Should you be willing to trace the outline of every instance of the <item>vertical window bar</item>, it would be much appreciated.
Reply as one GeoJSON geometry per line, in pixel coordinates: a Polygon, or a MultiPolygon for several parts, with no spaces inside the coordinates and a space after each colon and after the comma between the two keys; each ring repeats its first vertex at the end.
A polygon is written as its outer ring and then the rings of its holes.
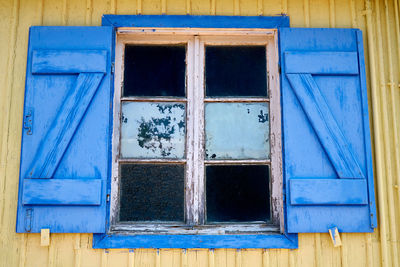
{"type": "Polygon", "coordinates": [[[195,108],[194,97],[195,78],[194,74],[195,48],[195,43],[194,39],[188,40],[187,53],[187,78],[186,82],[187,102],[187,127],[186,152],[187,161],[186,168],[185,201],[185,205],[186,223],[189,225],[193,225],[195,220],[195,215],[193,207],[194,207],[194,190],[195,178],[193,174],[195,169],[194,164],[194,155],[195,153],[192,145],[194,141],[194,126],[195,120],[193,116],[195,108]]]}
{"type": "Polygon", "coordinates": [[[193,175],[194,183],[194,224],[204,224],[205,219],[204,216],[205,212],[204,211],[205,202],[204,197],[204,43],[200,41],[199,37],[195,35],[195,54],[194,79],[195,83],[194,98],[194,104],[195,108],[193,116],[194,118],[194,169],[193,175]]]}
{"type": "Polygon", "coordinates": [[[279,224],[282,232],[284,228],[282,186],[282,157],[281,134],[280,90],[278,66],[278,47],[277,38],[270,38],[267,45],[267,50],[266,57],[267,55],[268,86],[270,101],[270,140],[271,144],[270,149],[271,157],[271,180],[270,184],[271,204],[272,202],[271,208],[272,222],[275,224],[279,224]]]}
{"type": "Polygon", "coordinates": [[[115,74],[114,87],[115,89],[113,105],[113,118],[112,153],[112,179],[110,207],[111,220],[110,221],[111,225],[117,223],[119,216],[119,189],[120,185],[119,172],[119,164],[118,160],[120,151],[120,124],[121,104],[120,102],[122,90],[123,77],[124,61],[123,63],[124,54],[124,50],[125,44],[122,42],[117,42],[115,50],[116,50],[115,61],[115,69],[114,76],[115,74]]]}

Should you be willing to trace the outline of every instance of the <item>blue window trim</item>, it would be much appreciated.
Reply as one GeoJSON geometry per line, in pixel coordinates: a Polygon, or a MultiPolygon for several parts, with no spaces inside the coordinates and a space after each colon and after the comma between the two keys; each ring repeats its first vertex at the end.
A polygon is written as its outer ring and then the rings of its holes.
{"type": "Polygon", "coordinates": [[[275,249],[279,248],[292,249],[298,248],[298,238],[297,234],[291,234],[287,235],[283,234],[249,235],[132,235],[132,236],[112,234],[93,234],[93,248],[101,249],[112,248],[118,249],[119,248],[195,248],[235,248],[239,249],[256,248],[266,248],[275,249]]]}
{"type": "Polygon", "coordinates": [[[181,15],[103,15],[102,20],[102,26],[127,27],[149,27],[153,28],[162,27],[209,28],[271,28],[290,27],[289,17],[285,15],[277,16],[203,16],[181,15]]]}
{"type": "MultiPolygon", "coordinates": [[[[244,248],[278,248],[293,249],[298,248],[298,234],[273,234],[235,235],[133,235],[111,234],[93,234],[93,248],[97,249],[116,248],[209,248],[235,248],[239,249],[244,248]]],[[[102,26],[125,27],[149,27],[153,28],[164,27],[215,28],[273,28],[290,27],[289,17],[285,15],[277,16],[202,16],[180,15],[103,15],[102,20],[102,26]]],[[[110,192],[111,184],[111,179],[108,179],[108,192],[110,192]]],[[[107,211],[107,218],[109,218],[110,213],[108,204],[107,211]]],[[[107,230],[109,227],[109,223],[107,219],[107,230]]]]}

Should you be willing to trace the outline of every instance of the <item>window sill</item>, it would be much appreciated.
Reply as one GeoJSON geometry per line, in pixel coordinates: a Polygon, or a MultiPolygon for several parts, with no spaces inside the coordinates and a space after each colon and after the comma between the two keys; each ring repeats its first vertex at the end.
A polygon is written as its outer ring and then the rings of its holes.
{"type": "Polygon", "coordinates": [[[179,248],[183,249],[192,248],[207,248],[211,249],[216,248],[234,248],[238,249],[259,248],[263,248],[276,249],[280,248],[287,249],[294,249],[298,248],[298,238],[297,234],[290,234],[272,233],[268,234],[257,234],[251,235],[247,234],[237,235],[181,235],[145,235],[141,234],[137,235],[115,234],[93,234],[93,249],[109,249],[136,248],[179,248]]]}

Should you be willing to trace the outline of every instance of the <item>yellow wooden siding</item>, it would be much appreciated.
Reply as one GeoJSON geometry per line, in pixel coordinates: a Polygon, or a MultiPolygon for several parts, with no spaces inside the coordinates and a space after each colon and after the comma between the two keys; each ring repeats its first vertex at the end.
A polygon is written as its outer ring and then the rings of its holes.
{"type": "Polygon", "coordinates": [[[157,266],[241,266],[245,267],[272,266],[400,266],[400,227],[400,80],[400,26],[399,22],[400,0],[322,0],[115,0],[0,0],[0,266],[157,266]],[[172,249],[153,250],[149,249],[130,250],[91,250],[92,234],[52,234],[50,247],[40,247],[40,234],[15,234],[21,132],[28,31],[30,25],[100,25],[102,14],[121,14],[157,14],[232,15],[274,15],[284,13],[290,15],[291,27],[356,27],[362,29],[364,38],[375,167],[375,180],[379,225],[373,234],[341,234],[343,247],[334,248],[328,234],[299,234],[299,249],[293,250],[273,249],[269,250],[253,249],[234,250],[226,249],[207,250],[203,249],[184,250],[172,249]]]}

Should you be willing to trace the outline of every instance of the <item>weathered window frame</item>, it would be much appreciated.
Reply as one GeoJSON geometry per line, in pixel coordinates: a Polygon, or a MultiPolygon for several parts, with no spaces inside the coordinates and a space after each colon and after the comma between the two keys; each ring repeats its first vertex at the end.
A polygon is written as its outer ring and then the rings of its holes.
{"type": "MultiPolygon", "coordinates": [[[[237,249],[246,248],[294,249],[298,248],[298,235],[287,233],[287,223],[285,220],[283,229],[281,228],[282,233],[276,232],[272,232],[268,234],[244,234],[214,235],[210,234],[204,235],[193,234],[181,235],[172,234],[136,235],[127,235],[122,232],[120,233],[93,234],[93,248],[97,249],[122,248],[180,248],[184,249],[191,248],[233,248],[237,249]]],[[[156,30],[163,27],[193,29],[194,28],[213,29],[228,28],[269,29],[275,29],[279,32],[280,27],[290,27],[290,22],[289,17],[285,15],[273,16],[203,16],[181,15],[103,15],[102,20],[102,26],[111,26],[116,30],[121,27],[144,27],[156,30]]],[[[110,227],[110,206],[108,204],[106,221],[107,229],[110,227]]],[[[110,163],[110,176],[107,185],[108,194],[111,194],[111,161],[110,163]]],[[[283,209],[286,215],[286,209],[284,204],[283,209]]],[[[112,58],[114,62],[115,57],[113,52],[112,58]]],[[[285,198],[285,192],[283,192],[283,198],[285,198]]]]}
{"type": "Polygon", "coordinates": [[[111,187],[110,232],[142,233],[151,234],[163,233],[174,234],[205,234],[260,233],[283,232],[284,227],[283,214],[282,180],[280,93],[278,65],[277,29],[197,29],[159,28],[155,31],[148,28],[118,28],[116,36],[114,113],[112,182],[111,187]],[[185,195],[185,223],[118,223],[119,201],[119,163],[139,163],[165,163],[186,164],[185,195]],[[204,165],[226,164],[265,164],[270,166],[270,185],[271,223],[242,223],[238,224],[226,223],[204,225],[205,220],[204,165]],[[216,102],[224,103],[228,102],[269,103],[270,117],[270,143],[271,147],[270,160],[204,160],[204,149],[204,109],[205,103],[216,102]],[[121,102],[177,102],[186,104],[187,123],[186,138],[186,159],[164,159],[160,160],[136,159],[119,159],[120,140],[121,102]],[[185,44],[187,48],[186,63],[186,98],[164,97],[122,97],[124,68],[124,50],[126,44],[146,44],[151,45],[166,44],[170,45],[185,44]],[[267,97],[236,97],[206,98],[204,94],[205,45],[261,45],[266,47],[267,80],[269,93],[267,97]]]}

